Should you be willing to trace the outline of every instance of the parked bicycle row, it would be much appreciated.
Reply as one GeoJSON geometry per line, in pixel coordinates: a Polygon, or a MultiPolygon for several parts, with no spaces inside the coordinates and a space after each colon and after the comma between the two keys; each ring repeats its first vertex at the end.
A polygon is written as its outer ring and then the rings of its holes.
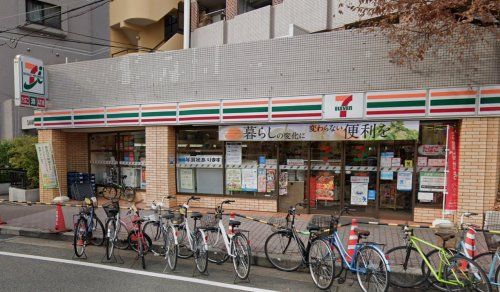
{"type": "MultiPolygon", "coordinates": [[[[298,230],[296,226],[297,207],[304,206],[303,202],[290,207],[285,219],[286,223],[267,237],[264,246],[265,256],[273,266],[280,270],[290,272],[303,267],[308,268],[314,283],[320,289],[329,289],[336,278],[340,285],[345,282],[348,273],[354,274],[363,291],[386,291],[391,286],[407,288],[427,285],[443,291],[491,291],[500,289],[500,251],[485,253],[474,257],[470,234],[478,227],[464,222],[464,218],[477,214],[467,212],[462,215],[457,243],[454,249],[446,248],[446,243],[456,235],[452,233],[436,233],[443,243],[439,246],[418,237],[408,225],[403,228],[404,244],[384,251],[385,244],[366,240],[370,236],[370,232],[348,224],[340,225],[341,215],[349,215],[352,210],[347,207],[324,220],[308,225],[307,230],[298,230]],[[349,241],[346,249],[339,236],[339,228],[350,227],[349,241]]],[[[164,199],[175,198],[169,195],[160,202],[150,205],[155,214],[141,217],[134,203],[128,210],[129,224],[121,217],[118,200],[112,200],[103,206],[107,216],[104,226],[95,213],[96,199],[86,199],[79,214],[75,216],[74,249],[76,257],[82,257],[88,244],[100,245],[105,243],[107,260],[112,260],[115,247],[119,249],[130,248],[136,252],[145,270],[146,266],[145,256],[149,252],[165,257],[165,269],[175,270],[178,258],[187,259],[193,257],[196,270],[203,275],[207,272],[209,262],[221,264],[231,259],[237,277],[244,280],[249,277],[252,259],[252,252],[246,231],[240,229],[241,222],[232,218],[226,228],[223,218],[224,207],[235,201],[226,200],[217,205],[213,214],[204,215],[198,212],[188,212],[190,202],[201,199],[193,196],[176,208],[164,208],[164,199]]]]}

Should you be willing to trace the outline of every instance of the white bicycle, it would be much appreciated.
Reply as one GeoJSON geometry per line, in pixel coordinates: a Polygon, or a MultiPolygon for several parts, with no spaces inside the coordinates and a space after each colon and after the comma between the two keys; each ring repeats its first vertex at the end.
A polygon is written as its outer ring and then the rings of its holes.
{"type": "Polygon", "coordinates": [[[176,219],[175,213],[169,212],[161,216],[168,221],[163,223],[162,228],[164,235],[164,246],[166,263],[171,270],[175,270],[177,262],[177,257],[184,258],[188,258],[194,255],[195,262],[197,270],[202,274],[206,272],[208,265],[208,255],[207,248],[208,248],[204,230],[197,226],[198,221],[204,216],[198,212],[191,212],[190,217],[195,221],[192,230],[187,218],[190,201],[200,200],[200,198],[191,196],[185,204],[181,205],[179,209],[180,218],[176,219]]]}
{"type": "Polygon", "coordinates": [[[223,205],[230,204],[235,200],[225,200],[220,205],[215,208],[215,216],[216,226],[204,227],[204,229],[207,233],[208,237],[208,260],[213,263],[222,264],[230,258],[232,258],[234,268],[238,278],[244,280],[248,278],[251,265],[251,250],[249,241],[245,235],[237,228],[241,223],[240,221],[232,220],[229,221],[229,232],[226,231],[222,218],[223,212],[223,205]]]}

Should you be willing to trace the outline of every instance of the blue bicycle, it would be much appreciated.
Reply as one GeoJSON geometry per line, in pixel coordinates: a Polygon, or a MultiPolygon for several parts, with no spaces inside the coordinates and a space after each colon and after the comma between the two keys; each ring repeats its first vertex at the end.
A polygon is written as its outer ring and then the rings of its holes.
{"type": "MultiPolygon", "coordinates": [[[[500,246],[498,246],[495,252],[491,252],[491,251],[479,254],[480,255],[475,256],[473,260],[483,268],[487,273],[487,277],[495,291],[500,291],[500,246]]],[[[500,231],[488,231],[494,235],[492,239],[497,246],[500,242],[500,231]]]]}
{"type": "MultiPolygon", "coordinates": [[[[367,230],[355,229],[357,236],[357,242],[354,248],[354,252],[352,256],[347,252],[342,243],[338,234],[338,229],[340,218],[344,213],[349,214],[350,209],[345,206],[337,216],[331,215],[329,229],[323,231],[333,233],[329,238],[331,248],[337,260],[340,254],[341,263],[340,272],[337,274],[339,285],[345,281],[348,270],[357,276],[358,283],[363,291],[378,291],[380,292],[387,291],[389,287],[390,266],[382,249],[380,244],[373,242],[359,242],[363,239],[367,238],[371,232],[367,230]]],[[[340,226],[344,227],[351,225],[351,223],[340,226]]]]}
{"type": "Polygon", "coordinates": [[[80,210],[79,214],[73,216],[74,226],[74,234],[73,243],[75,255],[79,258],[84,255],[86,247],[90,243],[94,245],[102,245],[104,240],[104,227],[101,221],[94,212],[98,201],[94,198],[91,199],[85,198],[80,210]]]}

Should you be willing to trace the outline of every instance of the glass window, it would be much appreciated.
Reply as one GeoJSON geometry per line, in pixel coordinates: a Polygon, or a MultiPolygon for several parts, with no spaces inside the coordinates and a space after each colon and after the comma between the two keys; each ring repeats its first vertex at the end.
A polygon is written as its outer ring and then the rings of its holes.
{"type": "Polygon", "coordinates": [[[177,190],[181,193],[216,194],[223,194],[223,142],[218,141],[218,129],[214,127],[193,127],[191,128],[180,128],[177,132],[177,190]]]}
{"type": "Polygon", "coordinates": [[[90,156],[91,172],[95,174],[96,178],[96,184],[100,185],[104,185],[112,183],[122,184],[136,188],[142,189],[146,189],[146,171],[145,164],[146,154],[145,131],[138,131],[136,132],[104,133],[94,134],[90,134],[90,156]]]}
{"type": "Polygon", "coordinates": [[[61,29],[61,7],[43,2],[35,0],[26,0],[26,21],[30,23],[34,23],[39,24],[58,29],[61,29]]]}
{"type": "Polygon", "coordinates": [[[340,194],[341,186],[342,146],[342,142],[311,142],[311,171],[309,195],[311,208],[330,210],[337,209],[340,204],[341,192],[340,194]]]}

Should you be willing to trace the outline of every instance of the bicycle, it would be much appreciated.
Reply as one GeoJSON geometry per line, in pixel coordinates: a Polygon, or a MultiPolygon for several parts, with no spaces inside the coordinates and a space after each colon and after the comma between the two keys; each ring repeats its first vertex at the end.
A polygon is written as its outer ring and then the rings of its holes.
{"type": "Polygon", "coordinates": [[[489,230],[489,233],[493,234],[492,240],[493,240],[496,247],[495,251],[489,251],[482,253],[478,255],[473,258],[480,266],[485,267],[485,271],[487,271],[487,276],[491,284],[495,289],[495,290],[500,291],[500,235],[500,231],[489,230]]]}
{"type": "Polygon", "coordinates": [[[175,197],[172,196],[163,197],[161,202],[157,204],[154,200],[151,204],[151,209],[155,212],[148,216],[146,221],[143,227],[143,232],[149,236],[152,240],[153,244],[151,250],[155,256],[165,256],[165,247],[164,243],[165,237],[165,230],[162,228],[163,224],[161,220],[162,213],[162,209],[164,205],[165,198],[170,199],[175,197]],[[161,240],[162,240],[161,244],[156,244],[161,240]]]}
{"type": "Polygon", "coordinates": [[[97,246],[102,245],[104,240],[104,228],[102,223],[95,213],[95,209],[97,206],[97,201],[95,197],[85,199],[78,214],[73,215],[74,229],[74,234],[73,243],[75,255],[79,258],[85,253],[86,246],[90,243],[97,246]]]}
{"type": "Polygon", "coordinates": [[[289,272],[297,270],[301,266],[309,267],[310,272],[314,282],[319,289],[327,289],[331,287],[335,274],[335,256],[330,248],[330,244],[326,239],[328,234],[321,234],[320,230],[316,226],[308,225],[308,232],[302,232],[297,230],[295,226],[296,208],[300,206],[304,207],[304,203],[298,203],[289,208],[286,218],[286,226],[280,228],[269,236],[266,240],[264,248],[267,259],[273,266],[280,270],[289,272]],[[306,246],[299,235],[308,235],[306,246]],[[275,246],[278,249],[274,250],[275,246]]]}
{"type": "Polygon", "coordinates": [[[404,235],[405,245],[390,249],[387,254],[393,273],[389,279],[392,284],[399,287],[408,288],[414,287],[423,284],[431,274],[437,282],[444,286],[450,291],[476,290],[481,291],[491,291],[491,286],[487,278],[485,273],[478,264],[471,259],[445,248],[444,243],[453,237],[448,233],[435,233],[443,240],[443,247],[439,247],[420,238],[414,235],[413,230],[406,225],[403,229],[404,235]],[[426,255],[422,250],[420,244],[436,249],[439,253],[439,260],[437,269],[433,266],[426,255]],[[423,260],[428,270],[422,269],[420,264],[423,260]]]}
{"type": "Polygon", "coordinates": [[[250,271],[252,254],[248,238],[237,227],[241,225],[241,221],[231,220],[229,222],[229,232],[226,231],[222,218],[223,212],[223,206],[227,204],[228,205],[236,201],[233,200],[225,200],[219,204],[215,209],[215,224],[211,224],[205,228],[208,238],[212,238],[216,237],[213,241],[213,245],[209,245],[208,258],[211,262],[221,264],[226,261],[231,257],[236,275],[242,280],[247,280],[250,271]],[[211,257],[210,247],[216,247],[221,239],[222,238],[224,246],[224,250],[220,259],[217,253],[213,253],[211,257]]]}
{"type": "MultiPolygon", "coordinates": [[[[102,190],[99,193],[104,197],[108,199],[120,199],[123,197],[126,201],[131,202],[135,201],[136,192],[134,188],[120,184],[119,184],[112,181],[103,186],[102,190]]],[[[125,175],[121,177],[122,181],[128,177],[125,175]]]]}
{"type": "Polygon", "coordinates": [[[132,220],[133,228],[130,232],[128,237],[129,243],[132,249],[138,253],[138,256],[141,260],[142,268],[146,270],[145,256],[150,249],[152,242],[148,235],[144,234],[141,227],[142,224],[146,219],[139,217],[139,212],[134,202],[129,209],[128,214],[132,213],[132,220]]]}
{"type": "Polygon", "coordinates": [[[194,221],[193,229],[191,230],[187,217],[190,201],[197,201],[201,199],[199,197],[191,196],[178,210],[176,213],[169,212],[161,217],[168,220],[168,223],[165,227],[164,245],[166,260],[171,270],[175,269],[177,261],[177,257],[186,259],[194,255],[196,269],[202,274],[206,273],[208,265],[208,261],[207,244],[205,232],[202,228],[198,227],[197,222],[204,216],[198,212],[192,212],[190,216],[194,221]]]}
{"type": "Polygon", "coordinates": [[[121,229],[120,218],[120,209],[118,200],[114,200],[109,203],[102,206],[107,216],[106,223],[105,222],[106,230],[106,256],[107,260],[111,260],[113,256],[114,248],[118,240],[118,235],[121,229]]]}

